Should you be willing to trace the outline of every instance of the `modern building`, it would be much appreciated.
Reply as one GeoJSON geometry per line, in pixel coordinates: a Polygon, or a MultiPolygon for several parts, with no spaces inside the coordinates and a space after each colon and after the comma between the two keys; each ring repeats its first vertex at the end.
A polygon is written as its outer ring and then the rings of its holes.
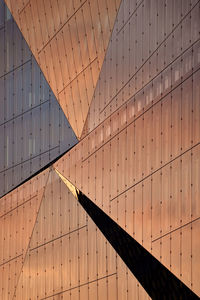
{"type": "Polygon", "coordinates": [[[7,0],[0,0],[0,205],[0,299],[33,300],[38,299],[65,300],[194,299],[200,297],[200,85],[200,1],[194,0],[7,0]],[[120,251],[129,244],[119,236],[113,245],[112,238],[116,235],[115,225],[126,237],[147,253],[139,261],[132,247],[128,247],[127,256],[138,262],[133,270],[120,251]],[[113,224],[113,237],[106,236],[106,216],[113,224]],[[92,216],[87,199],[96,205],[99,217],[92,216]],[[156,275],[157,269],[149,269],[156,262],[162,270],[156,275]],[[163,297],[158,289],[159,284],[169,288],[163,291],[163,297]],[[154,276],[161,276],[157,283],[154,276]],[[179,292],[180,285],[185,292],[179,292]],[[168,274],[165,278],[162,271],[168,274]]]}

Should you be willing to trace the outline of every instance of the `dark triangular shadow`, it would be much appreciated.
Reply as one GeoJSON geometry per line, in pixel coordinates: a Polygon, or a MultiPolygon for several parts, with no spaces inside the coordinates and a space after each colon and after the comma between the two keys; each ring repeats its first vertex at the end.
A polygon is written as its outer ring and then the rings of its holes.
{"type": "Polygon", "coordinates": [[[77,196],[79,202],[113,247],[118,254],[152,299],[183,299],[187,300],[192,299],[199,299],[199,297],[195,294],[181,281],[171,272],[152,255],[142,246],[96,205],[81,192],[77,192],[77,196]]]}

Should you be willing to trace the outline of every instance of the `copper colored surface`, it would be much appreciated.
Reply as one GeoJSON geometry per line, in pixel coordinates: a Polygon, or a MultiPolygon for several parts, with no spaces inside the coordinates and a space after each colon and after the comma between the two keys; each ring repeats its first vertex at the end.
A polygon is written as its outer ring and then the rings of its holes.
{"type": "Polygon", "coordinates": [[[90,1],[71,1],[53,1],[49,0],[45,1],[40,0],[18,1],[5,1],[9,8],[43,72],[71,125],[78,138],[80,138],[99,75],[117,13],[120,4],[120,0],[112,1],[100,0],[90,1]]]}

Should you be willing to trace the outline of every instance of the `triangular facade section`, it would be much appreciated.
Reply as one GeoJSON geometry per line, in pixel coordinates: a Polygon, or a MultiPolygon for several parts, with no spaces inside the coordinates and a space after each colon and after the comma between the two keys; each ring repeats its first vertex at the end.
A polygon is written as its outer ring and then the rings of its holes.
{"type": "Polygon", "coordinates": [[[62,110],[38,65],[20,31],[3,0],[0,0],[0,134],[1,138],[0,149],[1,156],[0,161],[0,196],[5,194],[39,170],[47,164],[66,151],[76,143],[77,139],[62,110]]]}
{"type": "Polygon", "coordinates": [[[52,1],[48,0],[44,2],[32,0],[30,1],[15,1],[9,0],[4,2],[6,2],[17,23],[48,82],[57,98],[77,137],[80,138],[90,105],[109,41],[121,0],[111,1],[100,1],[96,0],[92,1],[52,1]]]}
{"type": "Polygon", "coordinates": [[[49,170],[47,169],[38,176],[35,177],[0,199],[0,243],[1,247],[0,264],[0,293],[1,299],[13,299],[20,275],[22,272],[23,266],[31,240],[41,203],[47,181],[49,174],[49,170]]]}
{"type": "MultiPolygon", "coordinates": [[[[135,25],[132,28],[128,25],[133,18],[137,8],[141,6],[141,2],[128,0],[129,1],[122,1],[115,22],[110,38],[109,43],[99,76],[91,102],[86,121],[85,122],[81,138],[85,136],[95,128],[107,118],[111,115],[110,114],[118,108],[121,98],[113,99],[116,94],[118,94],[122,86],[129,79],[129,69],[134,66],[129,66],[129,58],[131,46],[128,39],[132,35],[136,40],[135,25]]],[[[134,50],[132,55],[135,55],[135,48],[134,50]]]]}
{"type": "MultiPolygon", "coordinates": [[[[172,231],[161,234],[159,230],[161,224],[165,223],[164,214],[166,213],[163,207],[163,202],[165,205],[166,197],[161,188],[166,186],[170,169],[170,165],[162,172],[157,172],[152,176],[147,177],[144,181],[137,184],[110,200],[109,194],[114,192],[113,187],[116,182],[121,183],[124,177],[122,171],[117,173],[115,168],[116,164],[111,162],[115,160],[117,145],[115,142],[113,150],[109,143],[93,155],[87,152],[92,150],[92,140],[95,139],[95,135],[89,135],[90,139],[85,138],[70,151],[54,164],[55,169],[72,184],[81,191],[140,244],[167,268],[190,289],[199,296],[199,286],[196,279],[199,275],[199,270],[197,267],[199,259],[198,251],[200,243],[198,238],[199,234],[199,225],[200,223],[198,218],[192,222],[192,225],[189,223],[172,231]],[[187,272],[189,267],[192,272],[187,272]],[[188,245],[184,249],[183,245],[188,245]]],[[[199,150],[193,152],[193,160],[192,165],[188,164],[188,169],[192,167],[195,173],[199,160],[200,153],[199,150]]],[[[198,190],[198,179],[194,183],[194,190],[198,190]]],[[[173,202],[175,208],[179,207],[179,201],[173,202]]],[[[174,171],[175,167],[173,163],[171,167],[174,171]]],[[[133,172],[133,168],[131,168],[129,173],[133,172]]],[[[122,158],[125,154],[121,152],[122,158]]]]}
{"type": "Polygon", "coordinates": [[[123,300],[125,295],[131,299],[140,298],[147,300],[150,299],[146,292],[130,272],[100,231],[55,171],[51,170],[41,205],[37,220],[21,274],[20,275],[15,295],[16,300],[21,299],[21,294],[26,299],[57,299],[61,298],[66,299],[104,299],[107,294],[109,300],[123,300]]]}

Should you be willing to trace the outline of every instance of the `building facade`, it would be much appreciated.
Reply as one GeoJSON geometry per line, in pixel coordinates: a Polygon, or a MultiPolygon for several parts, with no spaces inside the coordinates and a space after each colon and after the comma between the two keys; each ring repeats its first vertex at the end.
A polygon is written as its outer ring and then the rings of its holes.
{"type": "Polygon", "coordinates": [[[1,117],[2,154],[0,184],[1,188],[0,211],[0,294],[2,299],[69,299],[73,300],[100,299],[152,299],[147,292],[71,192],[66,180],[83,193],[174,275],[199,297],[200,293],[200,237],[200,72],[200,2],[196,0],[173,0],[69,1],[44,1],[38,0],[22,1],[6,0],[10,13],[2,0],[0,12],[0,50],[6,58],[1,61],[0,73],[1,117]],[[60,157],[65,152],[74,145],[72,149],[60,157]],[[21,127],[17,127],[17,118],[21,127]]]}
{"type": "Polygon", "coordinates": [[[32,175],[43,167],[49,162],[53,160],[70,148],[78,141],[55,97],[22,35],[5,4],[1,1],[0,8],[1,12],[0,33],[1,52],[0,57],[0,121],[1,142],[0,149],[1,154],[0,165],[0,195],[2,196],[32,175]]]}

